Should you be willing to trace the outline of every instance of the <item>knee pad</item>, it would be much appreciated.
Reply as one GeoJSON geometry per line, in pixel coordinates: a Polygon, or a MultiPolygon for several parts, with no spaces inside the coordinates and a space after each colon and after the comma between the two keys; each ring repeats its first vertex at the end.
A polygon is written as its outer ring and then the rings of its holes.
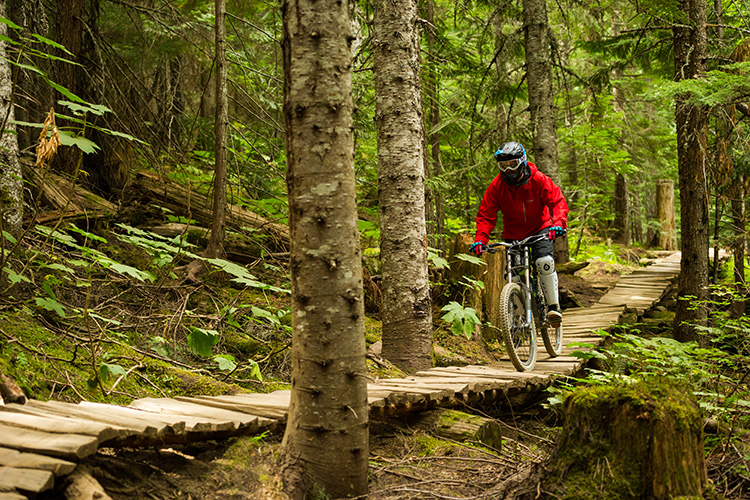
{"type": "Polygon", "coordinates": [[[540,275],[552,275],[555,271],[555,266],[554,259],[552,255],[546,255],[541,257],[535,261],[536,266],[540,275]]]}

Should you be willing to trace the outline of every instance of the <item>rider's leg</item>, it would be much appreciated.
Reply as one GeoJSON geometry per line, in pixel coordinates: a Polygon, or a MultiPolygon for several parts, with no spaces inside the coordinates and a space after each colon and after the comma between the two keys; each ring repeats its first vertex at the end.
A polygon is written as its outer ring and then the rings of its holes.
{"type": "Polygon", "coordinates": [[[548,319],[553,328],[559,326],[562,320],[559,304],[558,279],[553,256],[548,254],[537,258],[535,262],[539,275],[540,282],[548,305],[548,319]]]}

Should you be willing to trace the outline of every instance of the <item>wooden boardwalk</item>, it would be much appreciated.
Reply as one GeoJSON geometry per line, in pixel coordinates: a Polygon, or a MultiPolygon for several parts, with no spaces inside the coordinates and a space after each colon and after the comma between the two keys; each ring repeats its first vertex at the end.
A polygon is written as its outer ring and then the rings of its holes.
{"type": "MultiPolygon", "coordinates": [[[[290,399],[290,390],[264,394],[138,399],[127,407],[87,402],[74,404],[52,401],[44,402],[32,400],[25,405],[9,404],[0,407],[0,500],[27,498],[53,487],[55,480],[72,472],[78,461],[96,452],[99,447],[155,446],[283,430],[290,399]]],[[[388,416],[435,407],[487,401],[543,389],[553,383],[557,377],[574,374],[582,368],[584,362],[569,353],[582,348],[568,345],[573,342],[599,343],[603,339],[593,332],[616,324],[626,309],[642,312],[660,299],[671,279],[679,274],[680,254],[676,253],[624,277],[595,306],[564,311],[565,345],[561,356],[550,359],[542,345],[534,372],[518,373],[508,360],[486,366],[436,367],[405,378],[378,380],[368,384],[368,400],[372,417],[388,416]]]]}

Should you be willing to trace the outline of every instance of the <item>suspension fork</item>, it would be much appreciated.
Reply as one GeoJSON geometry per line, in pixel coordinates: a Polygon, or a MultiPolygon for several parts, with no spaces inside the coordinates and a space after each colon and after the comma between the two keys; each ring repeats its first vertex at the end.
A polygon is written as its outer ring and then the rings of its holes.
{"type": "Polygon", "coordinates": [[[525,290],[524,296],[526,312],[526,322],[528,326],[532,325],[533,318],[532,307],[532,293],[530,258],[530,251],[528,247],[524,247],[523,251],[524,267],[525,290]]]}

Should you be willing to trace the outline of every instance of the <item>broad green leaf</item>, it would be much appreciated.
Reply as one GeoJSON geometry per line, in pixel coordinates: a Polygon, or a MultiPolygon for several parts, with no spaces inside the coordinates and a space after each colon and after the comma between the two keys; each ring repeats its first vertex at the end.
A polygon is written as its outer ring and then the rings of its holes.
{"type": "Polygon", "coordinates": [[[99,375],[102,381],[106,383],[112,378],[114,378],[126,375],[126,369],[120,365],[102,362],[99,369],[99,375]]]}
{"type": "Polygon", "coordinates": [[[83,114],[88,113],[94,114],[100,116],[107,112],[111,112],[111,109],[106,106],[88,103],[75,103],[73,102],[60,100],[58,103],[66,107],[75,113],[83,114]]]}
{"type": "Polygon", "coordinates": [[[459,259],[473,264],[480,265],[487,265],[487,263],[482,259],[476,256],[471,255],[467,254],[460,253],[455,255],[455,257],[459,259]]]}
{"type": "Polygon", "coordinates": [[[52,311],[56,313],[61,317],[66,317],[65,308],[60,303],[53,299],[49,298],[45,298],[37,297],[35,300],[36,304],[46,310],[52,311]]]}
{"type": "Polygon", "coordinates": [[[264,309],[255,306],[251,306],[251,311],[254,316],[260,317],[266,319],[272,323],[279,324],[280,322],[277,316],[270,312],[264,309]]]}
{"type": "Polygon", "coordinates": [[[21,27],[10,20],[3,17],[0,17],[0,23],[2,23],[7,25],[11,28],[16,29],[22,29],[21,27]]]}
{"type": "Polygon", "coordinates": [[[47,78],[45,78],[46,83],[59,92],[68,98],[76,102],[85,103],[85,101],[73,93],[65,87],[52,81],[47,78]]]}
{"type": "Polygon", "coordinates": [[[236,369],[237,365],[234,357],[230,355],[215,355],[214,358],[218,365],[220,371],[232,371],[236,369]]]}
{"type": "Polygon", "coordinates": [[[65,146],[75,146],[85,153],[90,154],[94,153],[101,148],[95,143],[87,138],[73,135],[70,131],[58,129],[61,144],[65,146]]]}
{"type": "Polygon", "coordinates": [[[17,241],[15,237],[10,233],[4,230],[2,232],[2,237],[7,241],[14,245],[15,243],[16,245],[17,241]]]}
{"type": "Polygon", "coordinates": [[[35,230],[44,235],[52,238],[58,241],[67,245],[74,246],[78,246],[74,238],[66,233],[56,230],[54,230],[45,226],[37,225],[35,228],[35,230]]]}
{"type": "Polygon", "coordinates": [[[85,231],[81,229],[77,226],[73,224],[69,224],[68,230],[75,232],[83,236],[88,239],[93,241],[97,241],[103,243],[107,243],[106,239],[102,237],[89,232],[85,231]]]}
{"type": "Polygon", "coordinates": [[[39,41],[56,48],[61,50],[74,57],[74,54],[69,51],[61,44],[55,41],[42,36],[38,34],[32,34],[32,37],[36,38],[39,41]]]}
{"type": "Polygon", "coordinates": [[[74,274],[75,270],[64,265],[59,263],[54,263],[50,264],[43,266],[48,269],[58,270],[69,274],[74,274]]]}
{"type": "Polygon", "coordinates": [[[212,348],[219,342],[219,333],[214,330],[208,330],[195,327],[190,327],[191,332],[188,336],[188,345],[195,354],[204,357],[210,357],[212,354],[212,348]]]}
{"type": "Polygon", "coordinates": [[[13,269],[5,266],[2,270],[8,274],[8,279],[14,284],[18,283],[22,281],[28,283],[32,281],[21,274],[16,273],[13,269]]]}

